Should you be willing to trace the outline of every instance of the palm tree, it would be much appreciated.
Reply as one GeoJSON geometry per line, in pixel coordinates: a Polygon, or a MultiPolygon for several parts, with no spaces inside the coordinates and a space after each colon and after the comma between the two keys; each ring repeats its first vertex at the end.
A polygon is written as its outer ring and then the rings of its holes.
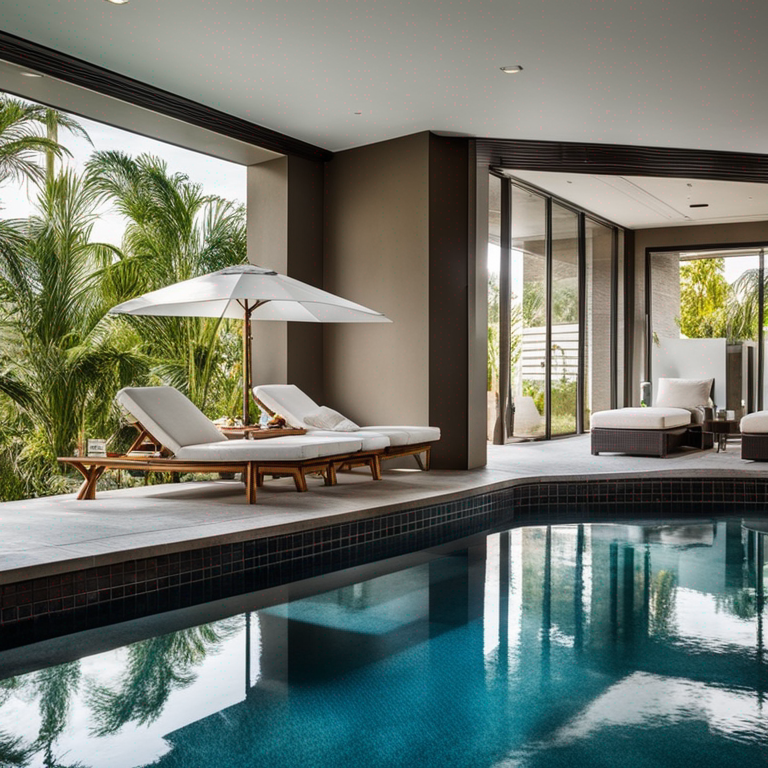
{"type": "Polygon", "coordinates": [[[42,463],[38,470],[50,473],[56,455],[69,455],[88,425],[103,433],[110,421],[111,402],[115,389],[139,378],[145,368],[143,359],[130,350],[134,340],[121,336],[115,323],[105,316],[109,306],[100,278],[104,266],[120,255],[112,246],[90,242],[100,192],[73,172],[67,170],[44,184],[38,203],[39,213],[29,220],[11,243],[0,243],[0,390],[13,404],[27,425],[28,437],[25,447],[27,457],[42,463]]]}
{"type": "Polygon", "coordinates": [[[41,126],[52,126],[61,125],[75,132],[83,132],[81,127],[73,119],[37,104],[29,104],[5,95],[0,95],[0,185],[9,180],[22,181],[27,179],[37,182],[42,182],[44,178],[43,168],[38,161],[41,155],[49,156],[52,164],[54,158],[59,158],[71,154],[54,139],[40,134],[41,126]]]}
{"type": "MultiPolygon", "coordinates": [[[[247,261],[244,206],[205,193],[184,174],[168,172],[167,165],[159,158],[148,155],[132,158],[122,152],[96,152],[88,163],[88,170],[96,187],[128,221],[122,245],[123,256],[108,267],[107,283],[112,287],[111,300],[115,304],[148,291],[247,261]]],[[[143,338],[142,351],[155,361],[154,372],[159,379],[182,390],[202,409],[210,411],[232,401],[237,388],[239,357],[233,340],[235,332],[229,322],[218,319],[144,317],[123,319],[143,338]]]]}

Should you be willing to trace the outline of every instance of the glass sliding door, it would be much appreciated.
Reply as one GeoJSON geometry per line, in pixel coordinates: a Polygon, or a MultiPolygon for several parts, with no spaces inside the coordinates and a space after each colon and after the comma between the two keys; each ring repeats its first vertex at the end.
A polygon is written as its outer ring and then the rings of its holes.
{"type": "Polygon", "coordinates": [[[584,429],[589,430],[591,413],[611,408],[611,351],[614,341],[611,337],[611,313],[613,249],[613,229],[586,217],[585,228],[586,294],[585,339],[585,380],[584,429]]]}
{"type": "Polygon", "coordinates": [[[541,437],[546,435],[546,362],[547,358],[546,253],[546,201],[544,197],[512,184],[511,205],[511,324],[510,351],[512,363],[511,380],[515,406],[513,432],[514,437],[541,437]]]}
{"type": "Polygon", "coordinates": [[[551,436],[573,434],[577,431],[577,399],[580,337],[579,330],[579,219],[578,214],[553,202],[552,206],[551,231],[552,265],[550,359],[550,390],[551,436]]]}
{"type": "Polygon", "coordinates": [[[517,439],[563,436],[590,431],[590,413],[623,404],[624,377],[619,378],[624,363],[623,334],[624,286],[622,229],[595,219],[566,201],[559,201],[511,177],[492,177],[490,187],[488,329],[488,439],[497,444],[517,439]]]}

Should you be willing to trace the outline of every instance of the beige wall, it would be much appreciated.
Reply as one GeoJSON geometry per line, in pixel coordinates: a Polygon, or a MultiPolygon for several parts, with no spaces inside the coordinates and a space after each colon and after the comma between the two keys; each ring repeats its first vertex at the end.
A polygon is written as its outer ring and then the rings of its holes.
{"type": "MultiPolygon", "coordinates": [[[[248,168],[247,211],[248,258],[251,263],[272,269],[318,287],[323,286],[323,164],[295,157],[283,157],[248,168]]],[[[309,323],[253,322],[253,384],[294,383],[317,401],[322,402],[323,341],[321,324],[309,323]]]]}
{"type": "Polygon", "coordinates": [[[639,405],[639,384],[645,374],[645,253],[648,248],[678,247],[685,250],[697,247],[715,245],[729,246],[743,244],[768,243],[768,221],[727,224],[677,227],[635,230],[635,284],[633,382],[633,405],[639,405]]]}
{"type": "Polygon", "coordinates": [[[328,325],[324,326],[325,396],[327,404],[363,424],[429,424],[429,133],[422,133],[338,153],[326,164],[324,289],[380,311],[393,320],[392,324],[328,325]]]}

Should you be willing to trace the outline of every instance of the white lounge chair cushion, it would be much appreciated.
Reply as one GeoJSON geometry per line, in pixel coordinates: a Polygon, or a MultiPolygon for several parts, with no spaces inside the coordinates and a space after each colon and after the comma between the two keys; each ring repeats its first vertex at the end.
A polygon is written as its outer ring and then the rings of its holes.
{"type": "Polygon", "coordinates": [[[313,428],[305,423],[304,420],[307,415],[317,412],[320,407],[300,389],[294,385],[264,385],[254,388],[254,393],[257,399],[265,405],[271,412],[281,414],[291,426],[313,428]]]}
{"type": "Polygon", "coordinates": [[[204,414],[183,394],[172,387],[160,386],[142,388],[132,387],[121,389],[116,396],[117,402],[134,417],[164,446],[176,455],[183,446],[222,442],[222,434],[204,414]]]}
{"type": "Polygon", "coordinates": [[[390,446],[390,441],[388,437],[379,433],[362,430],[347,432],[343,432],[319,430],[315,430],[307,433],[313,437],[337,438],[348,438],[358,440],[363,444],[361,450],[366,451],[376,451],[385,449],[390,446]]]}
{"type": "Polygon", "coordinates": [[[412,445],[440,440],[441,436],[440,428],[427,426],[372,426],[370,427],[361,427],[360,431],[365,433],[369,431],[379,433],[389,438],[390,443],[392,447],[407,445],[412,445]]]}
{"type": "Polygon", "coordinates": [[[659,378],[657,395],[654,399],[654,407],[679,408],[693,409],[699,406],[706,406],[709,402],[713,379],[692,379],[670,378],[659,378]]]}
{"type": "Polygon", "coordinates": [[[765,410],[745,415],[740,422],[740,432],[748,434],[768,434],[768,410],[765,410]]]}
{"type": "Polygon", "coordinates": [[[691,412],[683,408],[657,407],[644,408],[640,407],[631,407],[597,412],[591,415],[591,428],[654,430],[668,429],[690,425],[692,416],[691,412]]]}
{"type": "Polygon", "coordinates": [[[318,410],[304,416],[303,423],[308,427],[313,427],[319,429],[340,432],[353,432],[359,430],[359,426],[335,410],[322,405],[318,410]]]}
{"type": "Polygon", "coordinates": [[[287,436],[262,440],[224,440],[214,443],[183,446],[175,455],[176,459],[205,462],[210,461],[236,462],[245,461],[263,462],[274,461],[300,461],[336,455],[342,455],[361,451],[362,441],[349,438],[336,438],[287,436]]]}
{"type": "MultiPolygon", "coordinates": [[[[272,411],[282,414],[290,424],[305,427],[311,432],[314,428],[304,423],[305,416],[319,410],[319,406],[295,385],[261,385],[254,388],[255,397],[272,411]]],[[[440,440],[441,434],[439,428],[426,426],[373,426],[359,428],[363,431],[377,432],[389,438],[391,446],[411,445],[440,440]]]]}

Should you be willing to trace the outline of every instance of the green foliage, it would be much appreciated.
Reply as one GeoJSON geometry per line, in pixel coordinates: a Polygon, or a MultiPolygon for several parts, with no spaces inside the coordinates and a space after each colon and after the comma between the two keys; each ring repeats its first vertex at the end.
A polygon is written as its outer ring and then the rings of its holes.
{"type": "Polygon", "coordinates": [[[680,264],[680,313],[679,324],[682,335],[688,338],[720,338],[728,336],[729,319],[727,309],[731,296],[731,289],[723,274],[724,270],[724,259],[700,259],[680,264]]]}
{"type": "MultiPolygon", "coordinates": [[[[133,158],[121,152],[95,152],[88,164],[89,174],[102,199],[111,203],[128,221],[120,255],[104,271],[110,303],[114,305],[137,295],[246,261],[245,211],[242,206],[204,193],[200,185],[194,184],[183,173],[170,174],[164,161],[148,154],[133,158]]],[[[126,317],[119,321],[132,330],[138,349],[151,363],[152,382],[174,385],[210,416],[241,414],[242,406],[233,410],[241,374],[241,323],[214,318],[126,317]]]]}
{"type": "MultiPolygon", "coordinates": [[[[488,351],[487,374],[487,391],[494,391],[498,387],[499,365],[499,286],[497,274],[491,274],[489,278],[488,295],[488,351]]],[[[510,376],[514,379],[514,371],[522,352],[522,335],[514,329],[520,329],[522,314],[522,309],[513,293],[511,297],[510,322],[511,331],[510,338],[510,376]]]]}
{"type": "Polygon", "coordinates": [[[86,436],[109,436],[119,431],[120,416],[114,405],[114,393],[123,386],[166,383],[178,387],[211,417],[241,415],[241,322],[212,318],[116,318],[107,313],[112,306],[145,292],[247,260],[244,207],[205,193],[183,174],[170,174],[163,160],[146,154],[134,159],[121,152],[94,153],[83,176],[68,170],[55,173],[54,160],[69,153],[55,141],[59,128],[89,138],[75,120],[53,110],[0,97],[0,181],[27,178],[39,185],[35,215],[24,221],[0,220],[0,501],[72,491],[79,481],[62,473],[55,457],[71,454],[86,436]],[[129,220],[121,249],[92,241],[93,225],[106,202],[129,220]],[[40,160],[47,160],[44,173],[40,160]]]}

